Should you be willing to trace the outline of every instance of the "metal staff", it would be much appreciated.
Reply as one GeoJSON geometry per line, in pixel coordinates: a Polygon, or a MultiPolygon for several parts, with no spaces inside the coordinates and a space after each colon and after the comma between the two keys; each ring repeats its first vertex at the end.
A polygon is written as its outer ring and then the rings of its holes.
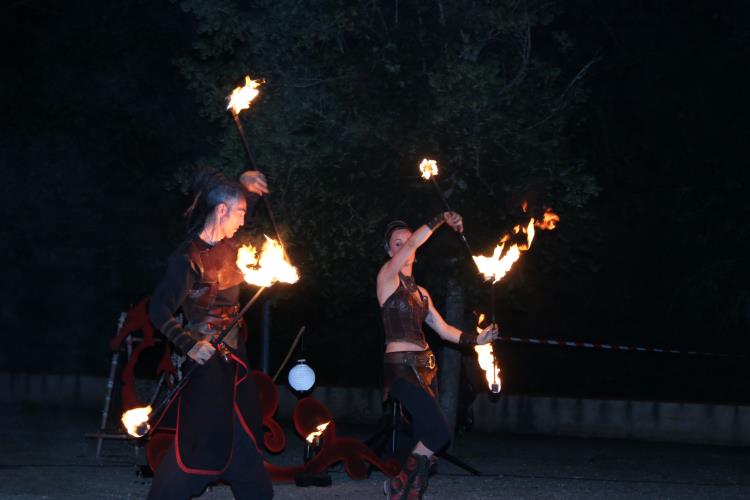
{"type": "MultiPolygon", "coordinates": [[[[497,356],[495,348],[495,341],[491,341],[492,347],[493,369],[493,383],[490,390],[494,393],[499,393],[500,391],[499,385],[497,383],[497,356]]],[[[495,294],[494,281],[490,281],[491,318],[490,325],[495,324],[496,320],[495,294]]]]}
{"type": "MultiPolygon", "coordinates": [[[[157,408],[152,411],[147,421],[140,425],[139,429],[146,425],[147,429],[141,437],[149,436],[155,428],[150,425],[159,419],[158,418],[162,412],[172,404],[181,391],[186,386],[191,374],[201,365],[194,363],[183,375],[181,379],[164,398],[157,408]]],[[[240,311],[233,321],[225,328],[220,333],[217,337],[210,341],[211,345],[218,350],[218,349],[225,337],[229,334],[242,318],[244,314],[258,299],[266,287],[261,287],[256,292],[240,311]]]]}
{"type": "MultiPolygon", "coordinates": [[[[449,212],[453,212],[453,211],[448,202],[448,201],[435,178],[438,172],[437,164],[434,160],[424,159],[420,164],[419,168],[422,173],[422,177],[432,181],[432,184],[437,192],[445,208],[449,212]]],[[[473,256],[473,252],[463,232],[462,231],[459,235],[465,246],[469,254],[473,256]]]]}
{"type": "MultiPolygon", "coordinates": [[[[257,88],[262,82],[252,80],[246,75],[246,83],[244,87],[237,87],[229,98],[229,104],[227,108],[231,115],[242,143],[247,159],[252,169],[260,172],[257,166],[255,158],[250,148],[239,114],[244,109],[249,108],[251,102],[258,94],[257,88]]],[[[262,198],[271,223],[273,227],[278,242],[284,247],[276,221],[267,195],[261,197],[262,198]]]]}

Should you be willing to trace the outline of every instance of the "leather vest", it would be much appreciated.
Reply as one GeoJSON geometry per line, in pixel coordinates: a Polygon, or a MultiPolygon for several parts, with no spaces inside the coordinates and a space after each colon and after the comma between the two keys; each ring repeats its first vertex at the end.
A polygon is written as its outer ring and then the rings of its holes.
{"type": "Polygon", "coordinates": [[[385,333],[385,343],[396,341],[407,341],[423,347],[428,347],[422,329],[422,324],[426,319],[429,309],[428,297],[422,295],[413,278],[399,273],[400,285],[383,304],[381,311],[385,333]]]}
{"type": "MultiPolygon", "coordinates": [[[[182,306],[183,311],[188,321],[188,328],[192,334],[201,334],[205,336],[216,335],[236,317],[239,309],[237,302],[238,292],[229,293],[231,288],[236,287],[245,280],[236,264],[238,244],[233,239],[223,240],[212,247],[196,236],[187,246],[186,255],[191,266],[197,277],[182,306]]],[[[230,346],[236,347],[237,328],[225,340],[230,346]]]]}

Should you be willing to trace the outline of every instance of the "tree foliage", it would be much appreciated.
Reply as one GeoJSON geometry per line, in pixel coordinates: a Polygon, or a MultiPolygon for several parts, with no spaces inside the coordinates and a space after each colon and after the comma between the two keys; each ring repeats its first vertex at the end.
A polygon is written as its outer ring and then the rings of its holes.
{"type": "Polygon", "coordinates": [[[178,5],[196,18],[197,28],[191,54],[178,61],[204,116],[220,125],[213,155],[195,162],[219,164],[234,172],[243,168],[237,135],[224,111],[225,97],[245,74],[266,80],[258,100],[243,114],[249,137],[273,190],[271,201],[284,225],[291,253],[304,274],[325,296],[337,296],[337,304],[371,295],[372,280],[380,258],[381,229],[389,217],[420,220],[440,209],[433,192],[417,180],[417,163],[425,156],[437,159],[442,169],[440,181],[452,204],[465,215],[470,236],[481,242],[483,252],[506,230],[522,199],[532,195],[536,210],[549,204],[564,212],[578,210],[598,191],[595,181],[585,173],[582,161],[568,150],[569,111],[586,96],[582,85],[588,68],[566,68],[560,63],[571,44],[568,36],[549,28],[558,11],[555,3],[517,0],[460,2],[291,1],[183,0],[178,5]]]}

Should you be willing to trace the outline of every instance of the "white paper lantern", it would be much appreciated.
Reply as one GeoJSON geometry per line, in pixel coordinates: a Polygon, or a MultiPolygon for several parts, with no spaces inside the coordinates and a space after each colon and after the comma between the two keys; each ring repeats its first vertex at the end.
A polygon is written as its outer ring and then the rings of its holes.
{"type": "Polygon", "coordinates": [[[301,359],[296,362],[299,363],[290,370],[288,377],[289,385],[296,391],[301,392],[305,392],[311,389],[315,382],[315,372],[305,363],[306,359],[301,359]]]}

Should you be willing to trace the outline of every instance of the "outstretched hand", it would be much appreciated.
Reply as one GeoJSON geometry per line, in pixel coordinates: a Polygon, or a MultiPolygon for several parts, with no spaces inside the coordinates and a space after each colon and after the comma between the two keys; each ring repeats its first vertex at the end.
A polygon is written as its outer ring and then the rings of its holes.
{"type": "Polygon", "coordinates": [[[239,180],[242,185],[250,192],[261,196],[269,193],[267,182],[264,174],[258,171],[246,171],[241,175],[239,180]]]}
{"type": "Polygon", "coordinates": [[[446,223],[455,231],[459,233],[463,233],[463,220],[459,213],[453,212],[444,212],[443,215],[446,223]]]}
{"type": "Polygon", "coordinates": [[[488,326],[484,328],[477,338],[477,344],[481,345],[489,343],[497,339],[499,335],[499,331],[497,323],[493,323],[488,326]]]}

